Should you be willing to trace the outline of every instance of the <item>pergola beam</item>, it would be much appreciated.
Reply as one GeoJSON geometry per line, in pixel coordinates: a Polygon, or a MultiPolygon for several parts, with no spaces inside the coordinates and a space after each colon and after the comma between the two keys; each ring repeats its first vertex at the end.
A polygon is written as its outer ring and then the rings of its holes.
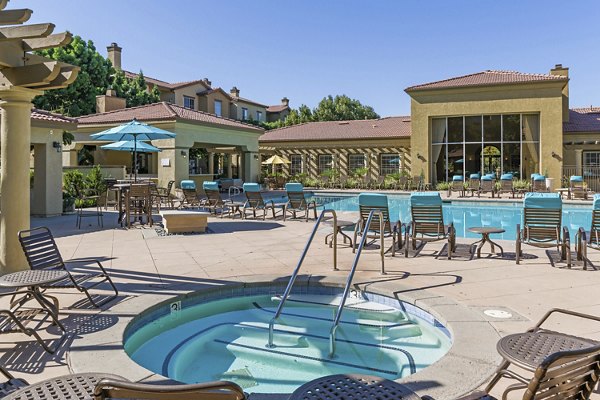
{"type": "Polygon", "coordinates": [[[54,80],[50,82],[46,85],[36,86],[35,89],[40,90],[58,89],[67,87],[74,82],[78,75],[80,68],[76,66],[72,66],[67,64],[62,64],[60,73],[54,80]]]}
{"type": "Polygon", "coordinates": [[[0,0],[0,10],[4,9],[8,3],[10,1],[8,0],[0,0]]]}
{"type": "Polygon", "coordinates": [[[44,86],[55,80],[61,74],[61,64],[57,61],[48,62],[11,68],[6,69],[0,77],[0,82],[14,86],[33,87],[44,86]]]}
{"type": "Polygon", "coordinates": [[[70,43],[72,39],[72,34],[69,32],[63,32],[65,33],[54,34],[43,38],[29,39],[24,39],[22,42],[23,50],[28,51],[43,50],[56,47],[61,47],[66,45],[70,43]]]}
{"type": "Polygon", "coordinates": [[[0,40],[13,39],[17,39],[40,38],[45,37],[49,35],[54,31],[55,25],[51,23],[45,23],[41,24],[36,24],[20,26],[15,26],[0,28],[0,40]]]}
{"type": "Polygon", "coordinates": [[[0,25],[18,25],[23,23],[30,19],[32,14],[32,10],[28,9],[19,9],[15,10],[4,10],[0,11],[0,25]]]}

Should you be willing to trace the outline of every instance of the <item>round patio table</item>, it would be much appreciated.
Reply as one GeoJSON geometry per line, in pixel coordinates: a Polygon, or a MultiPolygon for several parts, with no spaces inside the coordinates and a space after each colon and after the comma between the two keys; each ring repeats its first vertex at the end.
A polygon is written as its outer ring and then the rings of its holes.
{"type": "Polygon", "coordinates": [[[385,399],[408,400],[421,400],[418,395],[407,387],[390,380],[375,376],[356,374],[339,374],[322,377],[309,382],[296,389],[289,398],[289,400],[315,400],[326,399],[330,400],[341,399],[385,399]]]}
{"type": "Polygon", "coordinates": [[[43,400],[66,399],[73,399],[90,400],[94,399],[94,392],[96,384],[104,379],[126,381],[126,379],[118,375],[103,373],[84,373],[78,374],[67,375],[47,380],[34,384],[28,386],[12,393],[3,399],[6,400],[43,400]]]}
{"type": "MultiPolygon", "coordinates": [[[[352,226],[356,225],[356,222],[352,221],[344,220],[337,220],[337,227],[336,232],[329,233],[325,238],[325,244],[329,244],[330,247],[332,247],[333,241],[333,235],[341,234],[343,238],[344,244],[348,240],[351,248],[352,246],[352,239],[348,235],[343,232],[343,229],[352,226]],[[332,238],[331,241],[327,242],[330,237],[332,238]]],[[[331,226],[333,229],[333,219],[328,221],[324,221],[324,224],[331,226]]]]}
{"type": "Polygon", "coordinates": [[[487,227],[472,227],[467,229],[470,230],[468,231],[482,235],[482,239],[471,244],[471,248],[476,245],[479,244],[477,247],[477,258],[481,258],[481,250],[483,246],[486,242],[490,243],[491,247],[491,252],[495,254],[495,250],[494,246],[498,246],[502,257],[504,255],[503,250],[501,246],[490,239],[489,234],[498,234],[506,232],[503,228],[487,227]]]}
{"type": "Polygon", "coordinates": [[[560,351],[569,351],[587,348],[599,344],[590,340],[557,332],[549,331],[538,331],[513,334],[503,337],[497,344],[497,351],[504,359],[528,371],[534,371],[546,357],[560,351]]]}
{"type": "Polygon", "coordinates": [[[49,311],[55,324],[59,326],[64,330],[63,326],[58,319],[58,315],[59,309],[58,302],[54,303],[50,301],[44,296],[40,290],[42,286],[68,278],[68,272],[61,270],[42,270],[24,270],[4,275],[0,277],[0,287],[16,289],[25,287],[29,289],[32,295],[40,304],[44,308],[49,311]]]}

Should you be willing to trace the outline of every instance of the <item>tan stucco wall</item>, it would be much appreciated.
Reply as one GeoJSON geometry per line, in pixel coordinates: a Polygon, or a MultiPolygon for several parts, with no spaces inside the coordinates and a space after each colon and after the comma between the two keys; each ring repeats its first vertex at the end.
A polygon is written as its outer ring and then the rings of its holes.
{"type": "Polygon", "coordinates": [[[431,170],[433,163],[431,159],[431,119],[437,117],[490,114],[531,113],[540,113],[540,173],[547,172],[549,177],[560,178],[562,164],[559,160],[563,153],[562,91],[564,82],[538,84],[507,85],[490,87],[413,91],[409,92],[411,99],[411,151],[413,163],[413,171],[418,174],[422,169],[427,180],[431,180],[431,170]],[[418,158],[417,154],[421,155],[425,160],[418,158]],[[553,151],[557,158],[551,156],[553,151]]]}
{"type": "Polygon", "coordinates": [[[239,101],[233,103],[231,109],[231,118],[239,120],[242,120],[242,108],[248,108],[248,119],[256,120],[256,112],[258,111],[262,112],[262,117],[260,122],[266,122],[266,108],[257,105],[252,103],[245,102],[241,100],[237,100],[239,101]]]}
{"type": "Polygon", "coordinates": [[[174,90],[175,105],[184,106],[183,97],[186,96],[194,98],[195,102],[195,109],[198,110],[198,101],[197,92],[205,90],[205,86],[201,84],[197,84],[193,85],[187,86],[174,90]]]}
{"type": "Polygon", "coordinates": [[[202,100],[202,107],[204,107],[199,110],[214,114],[215,114],[215,109],[214,104],[215,100],[220,100],[222,104],[221,116],[229,119],[230,113],[230,98],[221,92],[217,91],[204,96],[199,96],[202,100]]]}

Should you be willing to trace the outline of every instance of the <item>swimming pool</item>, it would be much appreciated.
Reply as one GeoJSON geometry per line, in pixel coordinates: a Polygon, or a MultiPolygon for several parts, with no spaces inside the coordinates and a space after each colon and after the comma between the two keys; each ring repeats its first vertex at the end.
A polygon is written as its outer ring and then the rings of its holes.
{"type": "MultiPolygon", "coordinates": [[[[484,226],[501,227],[507,231],[502,234],[493,236],[500,239],[509,240],[516,240],[516,225],[522,222],[522,201],[506,202],[487,202],[462,200],[460,201],[445,201],[443,205],[444,220],[447,224],[453,222],[459,237],[476,238],[480,236],[468,231],[469,227],[484,226]]],[[[591,205],[577,205],[563,204],[563,223],[569,230],[573,241],[579,226],[588,229],[591,225],[591,205]]],[[[332,209],[336,211],[358,211],[358,195],[315,194],[312,197],[322,209],[332,209]]],[[[410,221],[409,195],[388,195],[391,218],[395,217],[402,221],[410,221]]]]}
{"type": "Polygon", "coordinates": [[[304,383],[322,376],[340,373],[355,373],[377,375],[390,379],[398,379],[414,373],[432,364],[446,354],[452,343],[449,330],[430,314],[419,308],[395,299],[371,293],[359,293],[348,299],[338,331],[336,357],[329,359],[329,331],[342,288],[322,287],[306,288],[290,297],[278,322],[275,326],[274,348],[267,348],[268,325],[280,301],[271,288],[258,287],[228,298],[219,298],[209,301],[205,298],[174,300],[142,315],[128,327],[125,336],[125,350],[134,361],[152,371],[184,383],[193,383],[224,379],[234,381],[250,393],[290,393],[304,383]]]}

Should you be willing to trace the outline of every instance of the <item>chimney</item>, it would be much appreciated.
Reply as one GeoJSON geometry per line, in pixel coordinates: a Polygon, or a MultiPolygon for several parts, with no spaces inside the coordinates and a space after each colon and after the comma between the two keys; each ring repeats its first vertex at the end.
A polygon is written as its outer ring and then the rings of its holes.
{"type": "Polygon", "coordinates": [[[108,59],[110,60],[113,66],[116,70],[121,70],[121,54],[122,48],[117,45],[118,44],[114,42],[109,46],[107,46],[108,59]]]}
{"type": "Polygon", "coordinates": [[[104,95],[96,96],[96,113],[101,113],[110,111],[114,110],[125,109],[126,107],[126,99],[117,97],[115,89],[109,88],[104,95]]]}
{"type": "MultiPolygon", "coordinates": [[[[568,80],[562,91],[562,106],[563,122],[569,122],[569,93],[568,80]]],[[[550,70],[550,75],[569,77],[569,67],[563,67],[562,64],[556,64],[554,68],[550,70]]]]}
{"type": "Polygon", "coordinates": [[[231,88],[230,93],[232,97],[239,97],[240,90],[235,86],[231,88]]]}
{"type": "Polygon", "coordinates": [[[289,107],[289,99],[287,97],[283,97],[281,100],[281,104],[287,107],[289,107]]]}
{"type": "Polygon", "coordinates": [[[201,81],[205,84],[210,87],[211,87],[212,83],[208,78],[205,78],[201,81]]]}

